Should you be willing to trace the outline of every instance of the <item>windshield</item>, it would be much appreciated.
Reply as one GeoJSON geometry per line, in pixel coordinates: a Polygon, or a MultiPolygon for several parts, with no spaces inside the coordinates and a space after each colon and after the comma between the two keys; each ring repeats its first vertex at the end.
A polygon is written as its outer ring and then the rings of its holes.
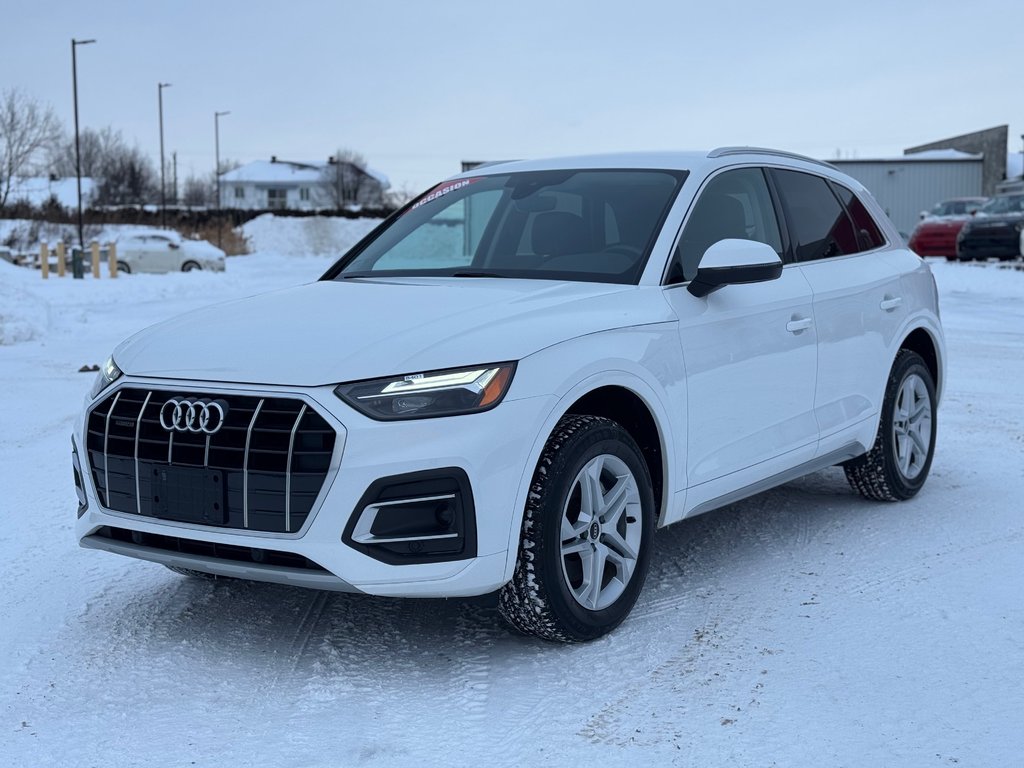
{"type": "Polygon", "coordinates": [[[1024,195],[1006,195],[992,198],[979,209],[979,212],[988,215],[994,215],[1012,213],[1018,213],[1024,211],[1024,195]]]}
{"type": "Polygon", "coordinates": [[[324,276],[328,279],[407,276],[505,277],[623,283],[637,283],[661,225],[687,173],[680,171],[646,170],[559,170],[484,176],[449,181],[436,186],[350,252],[324,276]]]}

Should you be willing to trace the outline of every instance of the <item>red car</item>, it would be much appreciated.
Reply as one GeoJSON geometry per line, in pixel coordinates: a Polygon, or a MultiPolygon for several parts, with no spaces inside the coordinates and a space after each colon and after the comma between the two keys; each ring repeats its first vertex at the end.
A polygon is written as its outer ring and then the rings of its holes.
{"type": "Polygon", "coordinates": [[[949,260],[956,260],[956,239],[961,229],[979,207],[985,202],[987,198],[958,198],[937,204],[913,231],[908,244],[910,249],[921,256],[943,256],[949,260]]]}

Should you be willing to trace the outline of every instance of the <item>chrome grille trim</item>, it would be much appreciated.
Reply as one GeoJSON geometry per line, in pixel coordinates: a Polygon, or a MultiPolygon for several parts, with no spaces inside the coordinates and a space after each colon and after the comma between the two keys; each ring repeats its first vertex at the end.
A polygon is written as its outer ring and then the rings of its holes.
{"type": "Polygon", "coordinates": [[[292,462],[294,447],[295,436],[299,426],[307,410],[307,405],[303,404],[301,408],[290,433],[286,466],[285,493],[285,532],[291,532],[291,488],[292,462]]]}
{"type": "MultiPolygon", "coordinates": [[[[134,448],[134,464],[136,492],[136,499],[137,511],[140,516],[142,515],[141,502],[140,479],[139,454],[139,442],[142,417],[152,396],[152,391],[148,391],[145,399],[136,420],[136,426],[134,448]]],[[[109,484],[106,491],[109,497],[109,484]]],[[[119,390],[118,395],[121,395],[119,390]]]]}
{"type": "MultiPolygon", "coordinates": [[[[345,426],[310,393],[276,389],[252,389],[216,385],[187,388],[188,396],[212,395],[226,398],[238,410],[226,431],[213,435],[173,434],[172,464],[167,462],[171,432],[162,428],[156,411],[148,407],[183,394],[183,387],[160,381],[120,382],[88,407],[82,465],[96,492],[99,510],[105,514],[159,521],[161,525],[198,530],[218,529],[248,536],[297,538],[305,534],[338,475],[347,434],[345,426]],[[155,484],[165,482],[156,471],[165,467],[195,468],[196,474],[206,470],[218,474],[223,481],[225,520],[192,521],[182,499],[162,518],[154,499],[155,484]],[[119,411],[110,413],[116,400],[119,411]]],[[[199,474],[188,475],[186,468],[183,482],[203,483],[199,474]]]]}
{"type": "Polygon", "coordinates": [[[248,529],[249,525],[248,495],[248,482],[249,476],[248,469],[252,431],[265,401],[265,399],[261,399],[258,404],[254,412],[248,427],[245,444],[243,464],[243,527],[248,529]]]}
{"type": "Polygon", "coordinates": [[[109,435],[110,419],[113,412],[116,407],[122,391],[118,391],[110,408],[107,413],[105,420],[104,443],[104,465],[105,487],[105,497],[104,502],[109,506],[110,487],[109,478],[109,435]]]}

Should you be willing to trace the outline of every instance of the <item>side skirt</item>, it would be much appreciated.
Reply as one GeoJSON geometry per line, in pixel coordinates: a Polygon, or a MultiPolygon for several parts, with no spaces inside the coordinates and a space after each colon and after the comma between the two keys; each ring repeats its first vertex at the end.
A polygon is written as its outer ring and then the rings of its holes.
{"type": "Polygon", "coordinates": [[[858,442],[853,443],[764,479],[701,503],[686,513],[683,519],[705,513],[744,499],[806,475],[838,464],[866,453],[868,449],[858,442]]]}

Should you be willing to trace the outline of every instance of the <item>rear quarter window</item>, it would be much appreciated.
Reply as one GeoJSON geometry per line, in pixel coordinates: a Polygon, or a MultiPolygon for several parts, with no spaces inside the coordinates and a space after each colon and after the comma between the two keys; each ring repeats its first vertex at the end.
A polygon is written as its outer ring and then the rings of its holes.
{"type": "Polygon", "coordinates": [[[845,207],[853,222],[860,251],[871,250],[882,246],[886,243],[877,224],[861,200],[853,191],[842,185],[835,182],[830,183],[845,207]]]}

